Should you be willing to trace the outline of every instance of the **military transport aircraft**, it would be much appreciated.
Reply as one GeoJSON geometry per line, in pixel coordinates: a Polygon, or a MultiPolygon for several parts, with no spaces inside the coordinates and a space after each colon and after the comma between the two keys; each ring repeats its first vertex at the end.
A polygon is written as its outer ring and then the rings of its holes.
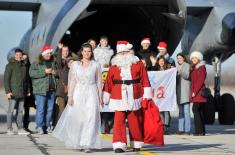
{"type": "Polygon", "coordinates": [[[55,49],[58,42],[65,42],[71,47],[72,51],[77,51],[80,45],[85,42],[90,38],[97,38],[104,34],[109,36],[111,45],[114,45],[116,40],[124,39],[130,41],[135,45],[139,44],[141,38],[147,36],[152,38],[152,42],[166,41],[169,46],[168,51],[172,54],[181,40],[182,50],[187,54],[195,50],[203,52],[206,62],[213,65],[215,69],[215,92],[214,97],[219,109],[220,122],[230,124],[234,122],[234,117],[235,106],[233,102],[231,106],[228,98],[220,96],[220,81],[221,63],[231,56],[235,50],[235,0],[0,0],[0,10],[32,11],[33,16],[32,27],[24,36],[19,46],[25,51],[28,51],[31,60],[37,56],[40,52],[41,47],[45,44],[51,44],[55,49]]]}

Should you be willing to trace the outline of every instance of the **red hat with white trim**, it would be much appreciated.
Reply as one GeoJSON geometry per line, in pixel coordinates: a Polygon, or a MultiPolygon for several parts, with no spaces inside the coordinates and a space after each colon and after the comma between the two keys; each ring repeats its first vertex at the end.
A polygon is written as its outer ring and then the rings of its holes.
{"type": "Polygon", "coordinates": [[[159,42],[158,47],[156,48],[161,49],[167,49],[167,43],[165,42],[159,42]]]}
{"type": "Polygon", "coordinates": [[[150,39],[151,38],[143,38],[141,42],[141,45],[145,43],[151,44],[150,39]]]}
{"type": "Polygon", "coordinates": [[[125,52],[129,52],[133,46],[133,45],[128,42],[129,41],[117,41],[117,43],[116,47],[117,53],[127,51],[125,52]]]}
{"type": "Polygon", "coordinates": [[[44,47],[43,45],[42,51],[41,55],[42,53],[42,56],[49,54],[51,54],[53,50],[51,46],[49,45],[45,45],[44,47]]]}

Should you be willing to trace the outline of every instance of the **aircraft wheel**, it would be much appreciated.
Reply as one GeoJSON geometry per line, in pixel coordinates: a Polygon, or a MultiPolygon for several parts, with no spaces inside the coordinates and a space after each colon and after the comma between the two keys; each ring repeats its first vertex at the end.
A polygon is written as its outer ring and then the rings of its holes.
{"type": "Polygon", "coordinates": [[[235,102],[234,97],[230,94],[226,93],[221,96],[221,109],[219,111],[219,120],[220,124],[226,125],[230,125],[234,124],[235,116],[235,102]]]}

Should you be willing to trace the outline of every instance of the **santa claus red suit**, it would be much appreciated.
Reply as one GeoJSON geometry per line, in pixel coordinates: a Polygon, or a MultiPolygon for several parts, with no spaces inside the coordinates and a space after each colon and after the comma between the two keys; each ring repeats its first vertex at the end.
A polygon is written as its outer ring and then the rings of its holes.
{"type": "Polygon", "coordinates": [[[125,151],[127,146],[126,129],[126,117],[128,120],[128,122],[131,145],[134,151],[138,150],[142,147],[143,143],[143,116],[141,107],[141,103],[144,98],[148,99],[152,98],[151,93],[150,81],[149,83],[147,72],[143,63],[134,55],[129,53],[129,51],[132,47],[132,45],[125,41],[117,41],[117,55],[111,60],[111,64],[104,87],[104,103],[109,104],[109,108],[115,111],[114,125],[113,138],[113,148],[117,154],[125,151]]]}

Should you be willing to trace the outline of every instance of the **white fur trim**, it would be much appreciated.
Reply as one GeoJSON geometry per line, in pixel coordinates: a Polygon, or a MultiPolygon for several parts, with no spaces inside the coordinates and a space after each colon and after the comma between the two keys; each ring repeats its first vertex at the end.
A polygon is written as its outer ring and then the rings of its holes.
{"type": "Polygon", "coordinates": [[[118,142],[114,142],[113,145],[113,150],[118,149],[116,148],[120,148],[124,150],[125,152],[127,149],[126,143],[118,142]]]}
{"type": "Polygon", "coordinates": [[[107,104],[105,105],[109,104],[110,98],[110,93],[104,91],[103,94],[103,100],[104,104],[107,104]]]}
{"type": "Polygon", "coordinates": [[[134,55],[130,53],[129,53],[125,55],[121,55],[117,54],[111,61],[112,65],[115,65],[119,67],[127,67],[133,65],[131,64],[135,64],[139,61],[138,57],[137,57],[134,55]]]}
{"type": "Polygon", "coordinates": [[[166,49],[166,48],[158,46],[157,48],[160,49],[166,49]]]}
{"type": "Polygon", "coordinates": [[[53,50],[52,49],[48,49],[42,52],[42,56],[44,56],[50,53],[52,53],[53,50]]]}
{"type": "Polygon", "coordinates": [[[123,101],[122,99],[118,100],[119,99],[113,99],[111,98],[109,103],[109,107],[111,110],[118,111],[136,111],[140,109],[141,107],[142,98],[137,99],[133,99],[131,102],[123,101]]]}
{"type": "Polygon", "coordinates": [[[144,87],[144,93],[143,98],[145,99],[146,98],[147,99],[151,99],[152,97],[152,88],[150,87],[144,87]]]}
{"type": "Polygon", "coordinates": [[[116,48],[117,52],[117,53],[125,51],[130,51],[130,50],[133,46],[133,45],[129,43],[127,44],[117,44],[116,48]]]}
{"type": "Polygon", "coordinates": [[[193,51],[195,52],[192,52],[190,56],[190,60],[192,60],[193,57],[194,59],[194,57],[199,59],[201,62],[203,60],[203,56],[201,52],[197,51],[193,51]]]}
{"type": "Polygon", "coordinates": [[[142,147],[144,144],[144,142],[140,141],[131,141],[130,144],[132,148],[142,148],[142,147]]]}
{"type": "Polygon", "coordinates": [[[145,43],[151,44],[152,43],[148,40],[142,40],[141,43],[141,45],[145,43]]]}

